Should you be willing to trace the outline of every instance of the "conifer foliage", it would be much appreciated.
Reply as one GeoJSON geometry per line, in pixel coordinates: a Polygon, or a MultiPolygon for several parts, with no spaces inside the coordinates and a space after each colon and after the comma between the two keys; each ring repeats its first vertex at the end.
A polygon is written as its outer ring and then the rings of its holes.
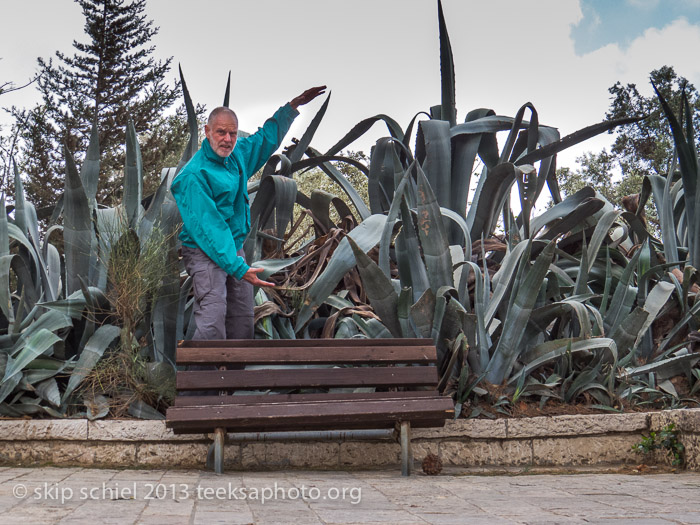
{"type": "Polygon", "coordinates": [[[120,200],[120,180],[124,164],[125,129],[129,117],[133,119],[137,133],[149,131],[142,151],[145,175],[157,176],[170,149],[181,151],[187,132],[184,125],[164,115],[164,110],[172,106],[181,94],[179,84],[169,85],[165,78],[170,69],[172,57],[160,62],[153,57],[155,47],[149,43],[158,30],[144,13],[146,0],[75,0],[81,6],[85,20],[86,42],[73,41],[74,53],[71,57],[58,50],[51,60],[38,59],[41,77],[37,83],[43,102],[33,110],[24,134],[24,171],[29,177],[27,190],[39,207],[55,204],[56,195],[62,192],[64,172],[64,144],[79,161],[84,157],[95,114],[99,116],[98,126],[101,165],[98,201],[110,204],[120,200]]]}

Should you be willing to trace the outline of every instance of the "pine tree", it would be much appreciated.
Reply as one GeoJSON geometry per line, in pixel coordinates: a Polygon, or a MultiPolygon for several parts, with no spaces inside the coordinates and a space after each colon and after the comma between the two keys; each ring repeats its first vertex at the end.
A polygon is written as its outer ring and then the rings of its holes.
{"type": "Polygon", "coordinates": [[[71,57],[57,50],[55,60],[38,59],[41,76],[37,84],[42,97],[42,106],[33,110],[36,116],[25,131],[23,169],[30,179],[27,189],[37,208],[55,204],[56,196],[62,192],[62,182],[65,169],[63,149],[64,143],[79,162],[84,157],[94,116],[97,112],[101,159],[101,168],[98,201],[111,204],[119,201],[121,196],[121,179],[124,163],[125,129],[129,115],[133,120],[137,133],[148,132],[152,138],[154,129],[170,126],[168,143],[150,140],[143,148],[144,174],[157,179],[163,165],[159,164],[171,153],[167,148],[178,148],[185,139],[187,130],[163,114],[180,96],[180,85],[169,86],[165,80],[172,60],[158,61],[153,58],[154,46],[148,44],[159,29],[144,15],[146,0],[75,0],[82,7],[88,43],[73,41],[75,52],[71,57]],[[166,149],[166,151],[150,152],[147,147],[166,149]]]}

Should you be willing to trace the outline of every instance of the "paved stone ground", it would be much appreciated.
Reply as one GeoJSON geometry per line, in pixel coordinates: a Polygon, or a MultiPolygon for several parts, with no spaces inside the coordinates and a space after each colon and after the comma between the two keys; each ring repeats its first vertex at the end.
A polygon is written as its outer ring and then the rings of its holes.
{"type": "Polygon", "coordinates": [[[255,473],[230,473],[220,476],[201,471],[149,470],[108,470],[73,468],[0,468],[0,521],[1,525],[78,524],[100,525],[119,524],[217,524],[278,523],[287,525],[328,524],[414,523],[418,524],[545,523],[663,524],[700,523],[700,473],[639,475],[607,474],[488,476],[466,475],[457,471],[433,477],[418,474],[403,479],[397,471],[329,472],[296,471],[255,473]]]}

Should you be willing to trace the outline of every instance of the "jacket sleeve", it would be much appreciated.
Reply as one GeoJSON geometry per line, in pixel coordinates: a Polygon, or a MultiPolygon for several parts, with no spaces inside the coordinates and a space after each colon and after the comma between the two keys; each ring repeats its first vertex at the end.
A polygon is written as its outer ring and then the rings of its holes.
{"type": "Polygon", "coordinates": [[[300,113],[287,104],[277,110],[274,115],[265,122],[263,126],[254,133],[247,137],[239,139],[236,148],[239,160],[244,169],[244,175],[247,180],[261,168],[262,168],[269,158],[281,144],[293,121],[300,113]]]}
{"type": "Polygon", "coordinates": [[[244,259],[237,255],[237,250],[229,228],[216,206],[210,188],[197,173],[191,173],[188,177],[176,179],[172,186],[171,191],[177,203],[185,228],[203,252],[228,274],[240,280],[250,267],[246,263],[244,259]]]}

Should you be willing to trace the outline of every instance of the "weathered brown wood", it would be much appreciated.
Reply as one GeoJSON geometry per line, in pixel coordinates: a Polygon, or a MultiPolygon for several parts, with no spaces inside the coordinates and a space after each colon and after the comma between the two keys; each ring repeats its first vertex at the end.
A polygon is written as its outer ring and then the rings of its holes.
{"type": "Polygon", "coordinates": [[[218,390],[241,389],[329,388],[336,387],[400,387],[409,385],[416,386],[435,386],[437,382],[437,367],[408,366],[402,367],[329,368],[272,370],[186,371],[177,373],[176,386],[179,391],[211,389],[218,390]]]}
{"type": "MultiPolygon", "coordinates": [[[[318,424],[301,424],[295,426],[272,428],[254,428],[242,430],[235,428],[228,428],[226,432],[233,433],[255,433],[278,432],[331,431],[349,431],[369,429],[393,429],[398,422],[384,418],[373,421],[367,420],[351,424],[347,422],[341,426],[322,422],[318,424]]],[[[411,424],[412,428],[439,428],[444,426],[446,420],[440,414],[434,419],[429,420],[417,419],[412,420],[411,424]]],[[[213,432],[213,428],[188,428],[184,426],[170,429],[175,435],[198,434],[205,434],[213,432]]]]}
{"type": "Polygon", "coordinates": [[[310,401],[331,401],[354,400],[393,399],[423,397],[435,397],[437,393],[433,390],[426,390],[422,391],[382,392],[334,393],[288,394],[263,394],[195,396],[176,396],[173,406],[177,407],[194,406],[206,406],[232,404],[284,403],[310,401]]]}
{"type": "Polygon", "coordinates": [[[340,346],[325,348],[314,347],[282,346],[271,348],[217,347],[181,347],[177,349],[176,360],[178,365],[203,364],[241,364],[254,365],[277,364],[386,364],[390,363],[427,364],[436,363],[437,359],[435,347],[423,345],[403,346],[378,346],[368,345],[363,347],[353,346],[340,346]]]}
{"type": "Polygon", "coordinates": [[[200,348],[204,347],[211,348],[275,348],[279,347],[324,348],[332,348],[342,346],[348,347],[383,346],[430,346],[434,345],[432,339],[418,338],[394,339],[364,339],[355,338],[351,339],[320,339],[274,340],[253,339],[235,340],[197,340],[179,341],[178,348],[200,348]]]}
{"type": "Polygon", "coordinates": [[[390,422],[403,421],[433,420],[439,417],[446,419],[452,417],[454,412],[451,399],[446,397],[431,398],[349,401],[288,403],[257,405],[228,405],[212,407],[173,407],[168,410],[167,427],[204,431],[211,428],[226,427],[228,431],[271,431],[275,429],[333,428],[345,428],[345,425],[355,425],[371,422],[373,427],[380,421],[390,422]]]}

